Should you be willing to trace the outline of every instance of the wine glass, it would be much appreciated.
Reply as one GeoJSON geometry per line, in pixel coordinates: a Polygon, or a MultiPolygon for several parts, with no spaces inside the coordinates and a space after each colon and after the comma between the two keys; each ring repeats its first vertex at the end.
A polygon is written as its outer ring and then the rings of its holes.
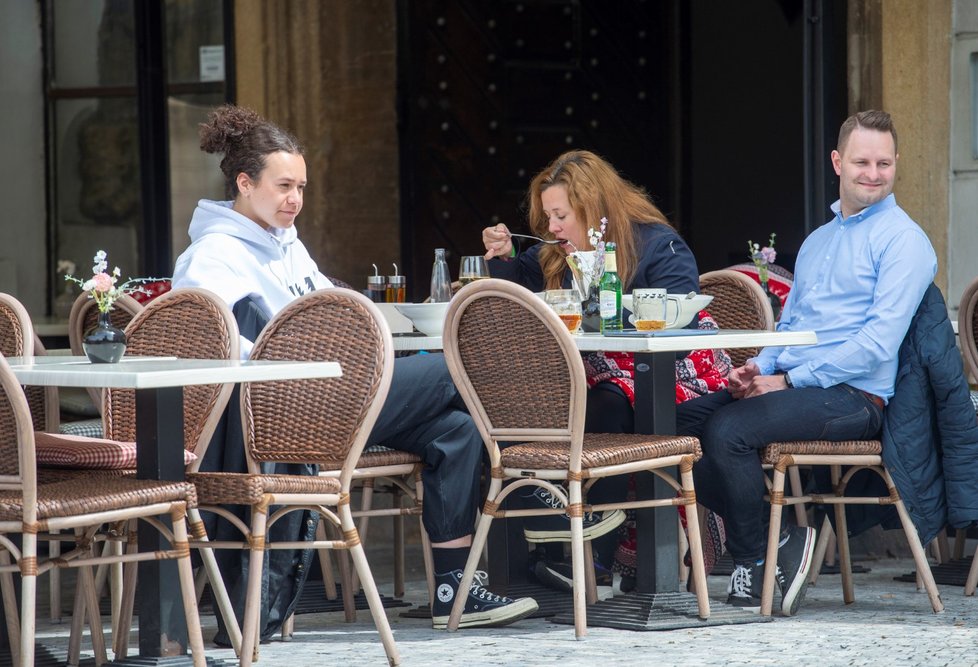
{"type": "Polygon", "coordinates": [[[462,256],[461,261],[459,275],[459,282],[463,286],[480,279],[490,278],[487,262],[482,255],[476,255],[474,256],[462,256]]]}

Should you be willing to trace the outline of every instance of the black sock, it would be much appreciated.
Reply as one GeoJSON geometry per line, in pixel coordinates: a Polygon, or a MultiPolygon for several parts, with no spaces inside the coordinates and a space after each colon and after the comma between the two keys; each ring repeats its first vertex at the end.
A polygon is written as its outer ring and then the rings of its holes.
{"type": "Polygon", "coordinates": [[[436,574],[445,574],[457,570],[464,570],[470,551],[470,547],[460,547],[456,548],[432,548],[432,554],[434,569],[436,574]]]}

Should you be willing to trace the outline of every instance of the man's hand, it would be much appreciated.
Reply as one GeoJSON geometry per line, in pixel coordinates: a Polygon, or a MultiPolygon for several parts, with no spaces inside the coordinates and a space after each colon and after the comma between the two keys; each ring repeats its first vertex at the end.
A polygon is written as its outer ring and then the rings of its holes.
{"type": "Polygon", "coordinates": [[[747,387],[742,398],[749,398],[776,391],[788,389],[784,374],[776,375],[759,375],[753,378],[747,387]]]}
{"type": "Polygon", "coordinates": [[[743,366],[733,369],[728,375],[728,391],[737,399],[744,398],[749,384],[756,377],[760,375],[760,371],[754,362],[749,362],[743,366]]]}
{"type": "Polygon", "coordinates": [[[491,227],[483,228],[482,239],[487,252],[484,255],[486,259],[490,259],[494,257],[509,257],[513,247],[509,231],[506,225],[501,223],[491,227]]]}

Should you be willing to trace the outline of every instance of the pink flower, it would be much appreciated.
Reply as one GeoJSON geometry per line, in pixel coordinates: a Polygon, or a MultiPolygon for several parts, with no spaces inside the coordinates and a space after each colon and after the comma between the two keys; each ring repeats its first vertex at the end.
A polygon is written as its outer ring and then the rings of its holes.
{"type": "Polygon", "coordinates": [[[104,272],[95,274],[92,279],[94,290],[100,292],[108,292],[113,288],[114,280],[111,276],[104,272]]]}
{"type": "Polygon", "coordinates": [[[762,247],[759,252],[762,260],[767,264],[771,264],[775,263],[776,258],[777,254],[773,248],[769,247],[762,247]]]}

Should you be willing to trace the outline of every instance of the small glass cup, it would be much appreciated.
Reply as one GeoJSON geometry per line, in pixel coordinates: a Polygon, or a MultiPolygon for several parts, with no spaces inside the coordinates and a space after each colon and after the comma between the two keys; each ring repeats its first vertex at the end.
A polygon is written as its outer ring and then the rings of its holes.
{"type": "Polygon", "coordinates": [[[479,279],[485,279],[490,277],[488,266],[484,257],[480,255],[474,256],[462,256],[461,261],[459,275],[459,281],[462,287],[479,279]]]}
{"type": "Polygon", "coordinates": [[[582,315],[580,295],[576,289],[546,290],[545,301],[561,319],[570,333],[575,334],[581,330],[582,315]]]}

